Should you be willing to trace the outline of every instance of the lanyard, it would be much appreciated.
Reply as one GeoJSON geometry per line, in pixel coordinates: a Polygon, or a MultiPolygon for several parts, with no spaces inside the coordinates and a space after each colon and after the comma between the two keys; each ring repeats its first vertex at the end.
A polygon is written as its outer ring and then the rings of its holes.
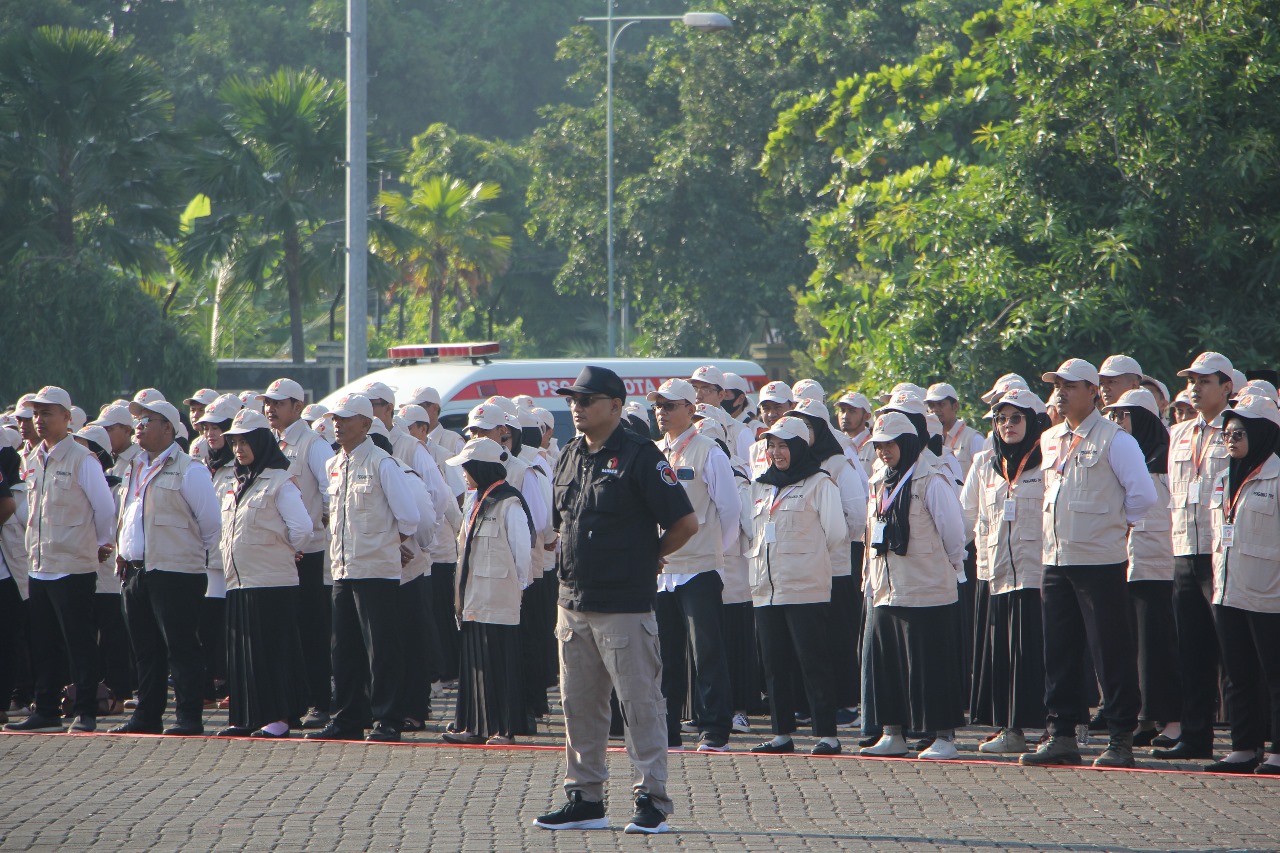
{"type": "Polygon", "coordinates": [[[1009,491],[1012,496],[1016,482],[1019,481],[1023,473],[1031,453],[1027,452],[1023,457],[1013,478],[1009,478],[1007,458],[1001,457],[1001,459],[1004,475],[1009,487],[1009,491]]]}
{"type": "Polygon", "coordinates": [[[916,466],[914,464],[899,481],[898,485],[894,489],[887,499],[883,495],[883,487],[881,490],[881,494],[879,502],[879,514],[884,515],[895,500],[906,483],[910,480],[916,466]]]}
{"type": "MultiPolygon", "coordinates": [[[[142,467],[136,480],[136,486],[134,492],[134,498],[140,498],[151,481],[162,471],[169,451],[167,449],[161,456],[152,462],[150,466],[146,467],[142,467]],[[148,470],[151,472],[149,476],[147,474],[148,470]]],[[[142,463],[134,463],[139,465],[142,463]]]]}
{"type": "Polygon", "coordinates": [[[955,432],[950,437],[947,442],[947,446],[954,451],[959,441],[965,426],[963,420],[957,420],[955,427],[955,432]]]}
{"type": "Polygon", "coordinates": [[[1245,479],[1237,490],[1235,497],[1230,500],[1228,504],[1227,515],[1227,522],[1230,524],[1234,523],[1237,505],[1244,495],[1246,485],[1259,475],[1263,464],[1259,464],[1245,479]]]}
{"type": "Polygon", "coordinates": [[[775,494],[776,496],[770,507],[769,512],[770,518],[772,516],[779,506],[788,495],[798,487],[799,483],[789,486],[786,491],[779,494],[777,489],[775,486],[775,494]]]}
{"type": "Polygon", "coordinates": [[[857,444],[855,449],[860,453],[862,449],[865,445],[871,438],[872,432],[868,429],[864,438],[859,442],[857,444]]]}
{"type": "Polygon", "coordinates": [[[1200,424],[1197,424],[1195,429],[1197,436],[1193,448],[1193,463],[1195,475],[1199,475],[1201,465],[1208,448],[1212,434],[1217,429],[1211,425],[1205,424],[1205,435],[1201,435],[1202,430],[1200,424]],[[1201,443],[1201,438],[1205,439],[1203,445],[1201,443]]]}
{"type": "Polygon", "coordinates": [[[676,448],[667,447],[666,457],[669,463],[675,457],[680,457],[683,451],[698,434],[696,429],[692,429],[688,437],[676,448]]]}
{"type": "Polygon", "coordinates": [[[469,537],[474,526],[475,520],[480,511],[483,502],[495,488],[506,482],[504,478],[491,484],[479,498],[475,502],[467,522],[467,533],[469,537]]]}
{"type": "Polygon", "coordinates": [[[1064,470],[1084,436],[1077,434],[1064,455],[1053,465],[1054,469],[1059,475],[1063,474],[1064,470]]]}

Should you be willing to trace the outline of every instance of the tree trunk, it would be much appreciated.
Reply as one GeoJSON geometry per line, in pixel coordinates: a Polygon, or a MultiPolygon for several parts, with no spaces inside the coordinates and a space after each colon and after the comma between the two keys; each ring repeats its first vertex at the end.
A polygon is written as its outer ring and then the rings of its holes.
{"type": "Polygon", "coordinates": [[[301,250],[299,236],[295,229],[288,229],[284,235],[284,263],[290,315],[291,358],[293,364],[304,364],[306,359],[302,312],[301,277],[301,250]]]}
{"type": "Polygon", "coordinates": [[[345,287],[338,287],[334,298],[331,303],[329,311],[329,330],[328,339],[331,343],[336,340],[336,311],[344,296],[345,291],[345,287]]]}
{"type": "Polygon", "coordinates": [[[224,324],[222,302],[226,292],[230,274],[230,265],[224,262],[218,269],[216,278],[209,350],[210,357],[216,359],[218,355],[218,347],[219,339],[223,331],[222,327],[224,324]]]}
{"type": "Polygon", "coordinates": [[[436,343],[440,341],[440,315],[441,303],[444,291],[444,281],[437,280],[429,283],[430,313],[430,343],[436,343]]]}

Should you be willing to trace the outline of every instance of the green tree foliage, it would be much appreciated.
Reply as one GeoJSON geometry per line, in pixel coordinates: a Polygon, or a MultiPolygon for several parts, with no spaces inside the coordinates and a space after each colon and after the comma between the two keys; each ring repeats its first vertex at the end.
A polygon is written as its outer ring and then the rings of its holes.
{"type": "Polygon", "coordinates": [[[1115,351],[1134,352],[1154,374],[1169,376],[1195,352],[1212,344],[1248,367],[1272,365],[1280,355],[1274,311],[1257,311],[1243,324],[1240,308],[1266,305],[1280,264],[1280,147],[1280,42],[1274,5],[1258,0],[1214,0],[1178,7],[1099,0],[1063,0],[1050,4],[1009,0],[996,12],[974,16],[961,39],[908,62],[842,81],[830,94],[817,93],[781,116],[764,161],[764,171],[785,187],[821,191],[808,242],[818,265],[801,299],[801,315],[814,322],[811,354],[830,375],[872,384],[946,377],[973,392],[986,389],[992,377],[1010,369],[1037,374],[1069,354],[1099,359],[1115,351]],[[830,159],[824,180],[813,171],[818,151],[830,159]]]}

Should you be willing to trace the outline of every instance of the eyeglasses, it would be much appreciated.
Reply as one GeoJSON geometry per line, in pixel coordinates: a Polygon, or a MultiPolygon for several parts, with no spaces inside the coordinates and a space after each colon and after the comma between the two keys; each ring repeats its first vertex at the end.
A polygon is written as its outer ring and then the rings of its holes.
{"type": "Polygon", "coordinates": [[[1010,415],[996,415],[993,419],[993,423],[997,426],[1002,426],[1006,424],[1017,426],[1024,421],[1024,416],[1020,413],[1015,413],[1010,415]]]}
{"type": "Polygon", "coordinates": [[[674,411],[684,405],[687,405],[687,401],[669,401],[656,403],[653,408],[666,412],[674,411]]]}
{"type": "Polygon", "coordinates": [[[1108,418],[1117,423],[1130,419],[1130,412],[1120,409],[1122,410],[1110,410],[1107,414],[1108,418]]]}
{"type": "Polygon", "coordinates": [[[1243,429],[1233,429],[1229,430],[1223,430],[1224,440],[1234,442],[1247,438],[1247,432],[1243,429]]]}
{"type": "Polygon", "coordinates": [[[141,428],[146,426],[153,420],[149,417],[143,417],[139,418],[134,418],[133,423],[134,428],[141,428]]]}
{"type": "Polygon", "coordinates": [[[568,397],[570,405],[580,408],[585,408],[592,405],[599,400],[610,399],[610,396],[606,394],[569,394],[568,397]]]}

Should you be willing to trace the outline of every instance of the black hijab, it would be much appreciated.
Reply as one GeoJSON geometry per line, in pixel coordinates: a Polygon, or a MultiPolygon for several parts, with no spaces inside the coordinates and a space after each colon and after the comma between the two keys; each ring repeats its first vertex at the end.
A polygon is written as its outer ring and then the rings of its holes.
{"type": "Polygon", "coordinates": [[[650,426],[647,420],[643,420],[633,415],[624,415],[622,419],[622,425],[635,434],[647,438],[651,438],[651,431],[650,426]]]}
{"type": "MultiPolygon", "coordinates": [[[[901,410],[889,410],[892,411],[898,411],[903,414],[909,419],[916,430],[920,448],[928,448],[930,437],[928,427],[927,419],[925,415],[904,412],[901,410]]],[[[940,455],[939,452],[934,455],[940,455]]]]}
{"type": "Polygon", "coordinates": [[[1125,409],[1129,412],[1131,434],[1137,442],[1143,454],[1149,472],[1155,474],[1163,474],[1168,472],[1168,455],[1170,436],[1167,428],[1161,420],[1144,408],[1136,406],[1125,409]]]}
{"type": "Polygon", "coordinates": [[[1277,451],[1277,445],[1280,438],[1280,427],[1265,418],[1234,417],[1229,411],[1224,419],[1224,427],[1228,422],[1239,423],[1246,432],[1249,446],[1246,455],[1240,459],[1230,458],[1228,473],[1228,501],[1234,500],[1237,493],[1251,473],[1267,461],[1270,456],[1277,451]]]}
{"type": "Polygon", "coordinates": [[[782,471],[773,464],[757,478],[758,482],[778,488],[784,488],[799,482],[822,470],[820,466],[820,460],[816,458],[808,442],[802,438],[788,438],[784,440],[790,451],[789,467],[782,471]]]}
{"type": "Polygon", "coordinates": [[[511,444],[509,452],[513,456],[518,457],[523,447],[522,430],[519,428],[507,426],[511,436],[511,444]]]}
{"type": "MultiPolygon", "coordinates": [[[[992,431],[992,440],[995,451],[992,458],[992,465],[997,474],[1002,478],[1006,477],[1005,468],[1009,470],[1009,476],[1013,476],[1025,457],[1027,459],[1023,470],[1035,470],[1041,463],[1040,438],[1045,428],[1044,422],[1034,409],[1012,406],[1018,413],[1022,414],[1026,427],[1023,439],[1016,444],[1009,444],[1002,439],[998,428],[992,431]]],[[[1006,403],[999,406],[1000,410],[1013,404],[1006,403]]]]}
{"type": "Polygon", "coordinates": [[[536,449],[541,447],[542,431],[539,427],[522,427],[520,431],[521,441],[522,445],[532,447],[536,449]]]}
{"type": "Polygon", "coordinates": [[[394,455],[393,446],[387,436],[370,432],[367,437],[374,443],[374,445],[390,455],[394,455]]]}
{"type": "Polygon", "coordinates": [[[921,455],[923,447],[918,435],[904,434],[894,439],[901,454],[896,468],[887,468],[880,495],[892,494],[897,488],[897,494],[892,503],[884,512],[880,512],[879,497],[876,498],[876,519],[885,525],[881,543],[872,545],[877,554],[884,554],[887,550],[903,556],[907,553],[910,536],[909,514],[911,502],[910,479],[902,480],[913,468],[921,455]]]}
{"type": "MultiPolygon", "coordinates": [[[[235,500],[237,507],[242,498],[260,474],[268,468],[288,470],[289,462],[280,449],[273,433],[268,428],[259,428],[244,434],[240,437],[248,444],[254,456],[253,462],[246,466],[236,462],[235,467],[235,474],[238,485],[235,494],[235,500]]],[[[230,444],[229,438],[226,443],[230,444]]]]}
{"type": "Polygon", "coordinates": [[[833,433],[827,421],[820,417],[796,411],[786,413],[790,416],[798,416],[807,422],[813,432],[814,439],[810,449],[814,458],[822,462],[834,456],[844,456],[843,448],[833,433]]]}
{"type": "Polygon", "coordinates": [[[230,438],[225,436],[225,432],[231,428],[232,421],[229,419],[214,425],[224,432],[222,448],[216,450],[210,445],[206,464],[211,473],[215,473],[223,467],[234,462],[234,456],[230,438]]]}
{"type": "MultiPolygon", "coordinates": [[[[474,482],[477,488],[475,500],[480,504],[472,508],[476,518],[483,518],[486,512],[493,510],[500,501],[513,497],[518,500],[525,514],[531,538],[535,538],[536,534],[529,509],[522,493],[506,481],[507,469],[503,463],[482,461],[472,459],[462,463],[463,468],[474,482]],[[495,488],[488,490],[497,483],[495,488]]],[[[468,523],[465,528],[465,543],[458,570],[459,578],[454,607],[459,608],[465,599],[465,590],[470,574],[470,558],[477,525],[468,523]]]]}

